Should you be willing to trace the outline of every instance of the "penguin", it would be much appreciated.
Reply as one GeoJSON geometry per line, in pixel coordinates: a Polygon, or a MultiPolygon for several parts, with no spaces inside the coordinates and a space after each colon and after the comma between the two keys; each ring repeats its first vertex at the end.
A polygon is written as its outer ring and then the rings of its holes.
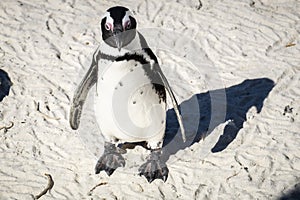
{"type": "Polygon", "coordinates": [[[167,179],[169,171],[165,162],[161,160],[163,142],[166,126],[167,92],[169,95],[172,103],[180,126],[183,139],[185,142],[185,134],[179,107],[173,92],[159,65],[157,57],[150,48],[142,34],[137,29],[137,22],[132,13],[128,8],[120,6],[116,6],[108,9],[102,17],[101,22],[102,42],[93,55],[92,62],[90,67],[74,94],[70,112],[70,127],[75,130],[79,128],[80,118],[85,100],[90,89],[96,84],[96,91],[94,102],[95,116],[101,132],[105,139],[104,148],[104,152],[96,164],[95,169],[96,174],[104,171],[110,176],[119,167],[125,167],[125,161],[122,155],[124,151],[120,146],[125,143],[132,143],[145,142],[150,152],[150,154],[146,162],[139,167],[139,175],[145,177],[149,183],[157,179],[161,179],[165,182],[167,179]]]}

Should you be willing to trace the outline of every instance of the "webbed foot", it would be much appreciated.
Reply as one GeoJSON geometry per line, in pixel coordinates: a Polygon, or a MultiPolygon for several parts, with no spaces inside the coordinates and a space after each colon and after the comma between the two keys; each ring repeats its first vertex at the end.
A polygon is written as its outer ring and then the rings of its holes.
{"type": "Polygon", "coordinates": [[[148,181],[150,183],[156,179],[161,179],[165,182],[167,179],[169,170],[168,169],[166,163],[162,161],[160,157],[161,155],[161,151],[160,149],[158,150],[153,150],[151,153],[149,160],[145,163],[139,168],[139,174],[140,176],[144,175],[148,181]]]}
{"type": "Polygon", "coordinates": [[[103,154],[99,159],[95,167],[95,173],[98,174],[102,171],[105,171],[109,177],[118,167],[124,167],[125,165],[125,161],[117,147],[115,145],[106,142],[105,145],[105,149],[103,154]]]}

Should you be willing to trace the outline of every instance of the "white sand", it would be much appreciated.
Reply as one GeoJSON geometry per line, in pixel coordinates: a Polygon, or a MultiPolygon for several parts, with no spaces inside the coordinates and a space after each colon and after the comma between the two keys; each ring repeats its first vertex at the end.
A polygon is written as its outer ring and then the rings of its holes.
{"type": "MultiPolygon", "coordinates": [[[[9,129],[1,128],[0,133],[0,199],[30,199],[42,191],[48,183],[44,173],[51,174],[55,183],[51,192],[40,199],[216,199],[276,199],[296,190],[295,185],[300,183],[300,97],[300,44],[300,2],[296,0],[246,0],[242,1],[222,0],[202,0],[203,7],[197,11],[198,1],[183,0],[178,2],[174,0],[160,1],[64,0],[38,1],[22,0],[18,1],[2,0],[0,4],[0,68],[7,72],[13,84],[9,95],[0,102],[0,126],[9,126],[11,121],[15,125],[9,129]],[[94,175],[94,166],[97,160],[96,154],[101,155],[101,139],[88,137],[93,134],[88,132],[85,139],[83,131],[72,131],[68,122],[70,101],[80,78],[88,68],[91,61],[91,55],[101,40],[99,25],[101,16],[106,9],[122,2],[135,12],[140,28],[162,28],[182,34],[187,38],[192,38],[202,49],[198,52],[205,52],[209,59],[198,57],[205,62],[211,60],[210,68],[202,67],[207,63],[201,63],[202,69],[196,73],[193,65],[184,61],[198,58],[186,51],[187,58],[158,50],[156,52],[178,100],[187,109],[184,118],[190,140],[194,137],[195,131],[206,132],[204,124],[209,122],[211,116],[214,123],[209,129],[207,138],[199,143],[182,145],[180,138],[166,147],[166,151],[171,155],[167,162],[170,172],[167,183],[157,180],[149,184],[144,177],[137,176],[137,169],[144,162],[147,152],[141,146],[127,151],[125,168],[117,169],[110,178],[103,172],[99,175],[94,175]],[[234,125],[227,135],[231,141],[227,148],[217,145],[220,152],[210,153],[227,124],[234,125]],[[210,117],[207,90],[215,91],[217,100],[210,117]],[[196,93],[204,109],[203,114],[192,106],[198,106],[196,93]],[[228,118],[222,120],[223,112],[217,112],[226,105],[228,118]],[[289,105],[292,110],[284,115],[284,108],[289,105]],[[93,187],[100,183],[108,183],[90,191],[93,187]],[[238,130],[235,138],[230,139],[231,133],[238,130]],[[222,96],[226,86],[227,102],[222,96]],[[86,148],[86,139],[90,140],[88,144],[91,148],[86,148]],[[261,112],[257,113],[258,108],[262,105],[261,112]],[[197,125],[201,117],[200,129],[197,125]],[[252,80],[243,83],[247,78],[252,80]],[[276,84],[272,88],[272,81],[276,84]]],[[[176,36],[162,37],[161,41],[171,45],[170,49],[181,46],[180,41],[171,42],[176,36]]],[[[177,128],[171,124],[168,128],[172,130],[177,128]]],[[[148,41],[154,40],[145,36],[148,41]]]]}

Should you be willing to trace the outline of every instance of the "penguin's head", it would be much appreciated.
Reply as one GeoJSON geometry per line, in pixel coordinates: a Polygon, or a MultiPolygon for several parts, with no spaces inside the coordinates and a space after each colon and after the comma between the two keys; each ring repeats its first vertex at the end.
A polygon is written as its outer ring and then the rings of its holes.
{"type": "Polygon", "coordinates": [[[131,12],[130,12],[128,8],[123,7],[119,6],[115,6],[117,7],[113,7],[109,8],[103,17],[101,23],[102,38],[104,42],[113,47],[117,48],[120,52],[121,48],[129,44],[134,38],[136,34],[136,29],[137,23],[131,12]]]}

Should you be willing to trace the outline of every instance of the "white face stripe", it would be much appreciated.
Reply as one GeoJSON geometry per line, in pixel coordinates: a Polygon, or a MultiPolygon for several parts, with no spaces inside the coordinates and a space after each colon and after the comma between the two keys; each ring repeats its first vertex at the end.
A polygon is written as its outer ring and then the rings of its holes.
{"type": "Polygon", "coordinates": [[[126,11],[126,13],[122,20],[122,23],[124,27],[127,21],[130,21],[130,17],[129,19],[130,16],[133,17],[132,13],[130,11],[126,11]]]}
{"type": "MultiPolygon", "coordinates": [[[[127,21],[130,21],[130,18],[128,17],[133,17],[133,15],[129,10],[127,11],[126,12],[126,13],[122,20],[122,25],[125,26],[127,21]]],[[[111,17],[109,12],[107,12],[103,15],[102,19],[106,17],[106,23],[110,23],[112,25],[112,29],[114,24],[114,19],[111,17]]]]}
{"type": "Polygon", "coordinates": [[[114,24],[114,19],[111,17],[109,12],[107,12],[103,15],[102,19],[106,17],[106,23],[110,23],[112,25],[112,29],[114,24]]]}

